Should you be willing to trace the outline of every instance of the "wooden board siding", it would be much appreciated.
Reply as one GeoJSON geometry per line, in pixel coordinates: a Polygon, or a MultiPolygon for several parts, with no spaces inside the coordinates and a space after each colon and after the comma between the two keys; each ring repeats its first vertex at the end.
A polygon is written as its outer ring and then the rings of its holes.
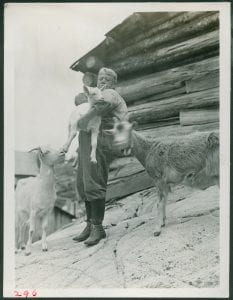
{"type": "Polygon", "coordinates": [[[198,110],[189,110],[181,111],[180,114],[180,124],[183,126],[191,125],[202,124],[215,123],[219,121],[219,110],[217,109],[202,109],[198,110]]]}
{"type": "Polygon", "coordinates": [[[35,176],[37,175],[39,171],[39,167],[37,157],[38,156],[34,153],[32,153],[20,151],[15,151],[15,175],[22,176],[35,176]]]}

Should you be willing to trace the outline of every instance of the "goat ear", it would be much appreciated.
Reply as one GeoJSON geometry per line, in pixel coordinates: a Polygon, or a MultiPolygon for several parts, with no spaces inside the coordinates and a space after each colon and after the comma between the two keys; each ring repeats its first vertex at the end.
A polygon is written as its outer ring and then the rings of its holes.
{"type": "Polygon", "coordinates": [[[108,130],[103,130],[104,133],[108,135],[112,135],[114,133],[114,129],[110,129],[108,130]]]}

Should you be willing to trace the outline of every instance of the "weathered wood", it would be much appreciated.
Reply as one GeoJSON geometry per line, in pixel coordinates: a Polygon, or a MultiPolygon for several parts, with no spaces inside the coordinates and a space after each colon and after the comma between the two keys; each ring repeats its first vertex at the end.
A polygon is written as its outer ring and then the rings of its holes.
{"type": "Polygon", "coordinates": [[[151,139],[161,137],[171,136],[178,135],[176,136],[182,135],[189,134],[195,131],[214,131],[219,130],[219,121],[215,123],[203,124],[199,125],[195,125],[185,126],[175,125],[157,128],[150,129],[144,130],[139,132],[146,137],[151,139]]]}
{"type": "Polygon", "coordinates": [[[148,103],[135,106],[129,108],[129,119],[132,121],[136,121],[140,124],[143,124],[152,122],[166,118],[172,117],[174,116],[178,116],[180,111],[184,109],[195,108],[201,108],[211,106],[218,105],[219,101],[219,88],[208,90],[180,96],[148,103]]]}
{"type": "Polygon", "coordinates": [[[109,178],[108,176],[109,183],[114,180],[135,174],[144,170],[144,168],[138,161],[135,157],[124,157],[116,159],[111,165],[110,167],[109,178]]]}
{"type": "Polygon", "coordinates": [[[126,59],[112,64],[108,64],[108,66],[115,70],[120,76],[132,74],[136,72],[140,72],[146,69],[159,66],[168,64],[172,62],[180,61],[188,57],[192,56],[195,61],[195,55],[215,49],[219,47],[219,29],[196,37],[174,45],[148,52],[148,53],[132,56],[126,59]]]}
{"type": "Polygon", "coordinates": [[[202,76],[200,76],[200,77],[185,81],[185,86],[187,94],[188,93],[192,93],[192,92],[204,90],[213,88],[219,86],[219,71],[215,71],[202,76]]]}
{"type": "Polygon", "coordinates": [[[181,26],[179,25],[184,25],[190,21],[194,17],[202,17],[204,18],[213,13],[214,12],[183,12],[179,13],[171,13],[171,14],[166,20],[166,16],[161,22],[156,23],[152,22],[148,22],[150,25],[151,29],[148,28],[148,30],[143,32],[143,34],[138,34],[128,41],[129,43],[134,44],[145,38],[149,38],[152,37],[159,32],[164,32],[164,33],[170,30],[171,28],[181,26]]]}
{"type": "MultiPolygon", "coordinates": [[[[136,54],[141,52],[142,53],[148,52],[149,48],[161,48],[165,43],[178,42],[185,39],[198,34],[205,32],[210,29],[212,30],[217,28],[219,24],[219,14],[217,13],[208,15],[206,12],[201,14],[194,12],[186,15],[186,18],[184,19],[184,15],[178,17],[170,20],[163,24],[155,28],[150,29],[154,33],[150,37],[144,38],[137,43],[128,46],[117,52],[112,54],[109,58],[108,62],[115,62],[136,54]],[[180,23],[180,19],[184,21],[176,27],[177,19],[180,23]],[[164,27],[165,29],[167,25],[168,29],[164,32],[164,27]]],[[[146,30],[145,35],[148,36],[148,32],[146,30]]]]}
{"type": "Polygon", "coordinates": [[[38,157],[36,153],[19,151],[15,151],[15,175],[22,176],[36,176],[39,172],[38,157]]]}
{"type": "MultiPolygon", "coordinates": [[[[143,22],[147,29],[148,30],[155,26],[159,26],[159,25],[164,23],[168,20],[172,20],[171,19],[183,14],[185,13],[181,12],[140,12],[140,14],[144,21],[143,22]]],[[[138,37],[138,34],[137,35],[138,37]]]]}
{"type": "Polygon", "coordinates": [[[146,172],[147,171],[142,171],[135,174],[122,178],[116,180],[109,183],[107,187],[106,199],[107,203],[109,200],[118,199],[123,197],[134,193],[148,188],[154,186],[153,181],[146,172]]]}
{"type": "Polygon", "coordinates": [[[154,128],[158,128],[168,126],[180,124],[179,117],[177,116],[175,117],[173,117],[160,120],[157,121],[152,123],[141,124],[137,124],[136,129],[137,130],[142,130],[154,128]]]}
{"type": "MultiPolygon", "coordinates": [[[[139,13],[135,13],[130,16],[126,19],[120,24],[113,28],[112,30],[105,34],[108,39],[108,37],[112,38],[115,43],[111,49],[107,49],[111,51],[110,53],[114,52],[115,48],[123,45],[134,44],[134,40],[140,39],[141,35],[144,36],[145,32],[147,33],[152,27],[158,26],[176,17],[188,13],[176,12],[141,12],[139,13]]],[[[108,46],[110,44],[107,42],[108,46]]]]}
{"type": "Polygon", "coordinates": [[[169,69],[165,71],[159,72],[144,76],[140,76],[136,78],[119,83],[116,89],[120,95],[124,98],[127,103],[130,103],[131,101],[140,100],[155,94],[159,94],[182,87],[184,85],[184,81],[190,80],[194,78],[202,77],[209,73],[213,71],[219,70],[219,57],[215,57],[185,65],[180,67],[174,68],[169,69]]]}
{"type": "Polygon", "coordinates": [[[117,45],[115,44],[117,43],[115,39],[110,36],[107,36],[104,41],[104,43],[105,43],[107,48],[117,45]]]}
{"type": "Polygon", "coordinates": [[[141,13],[134,13],[128,17],[121,23],[115,27],[110,31],[107,34],[106,32],[106,36],[109,36],[116,40],[124,38],[129,35],[133,33],[132,32],[133,30],[134,32],[136,27],[137,31],[143,31],[144,27],[144,18],[139,14],[141,13]]]}
{"type": "Polygon", "coordinates": [[[217,109],[204,109],[200,110],[195,110],[181,111],[180,114],[180,124],[184,126],[191,125],[199,124],[214,123],[219,121],[219,110],[217,109]]]}
{"type": "MultiPolygon", "coordinates": [[[[124,34],[127,31],[120,29],[122,33],[120,34],[116,34],[118,28],[121,28],[121,24],[111,30],[109,33],[105,34],[106,38],[102,42],[73,64],[71,65],[71,69],[85,73],[87,71],[84,63],[87,57],[93,55],[97,57],[104,62],[106,62],[107,58],[114,53],[122,48],[123,44],[129,40],[129,38],[126,38],[124,34]],[[112,38],[116,35],[116,39],[112,38]],[[110,33],[113,32],[113,34],[110,33]]],[[[154,13],[140,13],[140,18],[143,17],[141,20],[143,24],[146,28],[160,24],[178,15],[183,13],[170,12],[172,13],[159,13],[154,13]],[[155,14],[157,15],[155,19],[155,14]]],[[[131,27],[136,33],[136,38],[139,33],[138,26],[131,27]]],[[[132,37],[132,32],[130,32],[130,37],[132,37]]],[[[147,30],[145,29],[142,31],[144,32],[147,30]]]]}
{"type": "Polygon", "coordinates": [[[86,72],[83,77],[82,80],[84,85],[92,87],[95,87],[97,84],[97,75],[95,73],[87,72],[86,72]]]}
{"type": "MultiPolygon", "coordinates": [[[[128,107],[130,107],[134,105],[137,105],[150,102],[172,97],[179,95],[186,94],[186,91],[185,86],[180,86],[182,87],[175,88],[162,93],[156,94],[153,95],[137,101],[130,102],[128,103],[128,107]]],[[[156,91],[157,93],[157,90],[156,91]]]]}
{"type": "MultiPolygon", "coordinates": [[[[167,31],[173,27],[173,26],[177,26],[181,24],[185,24],[189,19],[191,15],[195,14],[196,17],[201,15],[206,16],[209,12],[196,12],[192,13],[182,12],[165,12],[167,13],[161,12],[153,12],[149,13],[140,13],[144,20],[144,29],[141,33],[137,31],[138,27],[135,26],[134,31],[132,30],[127,40],[123,34],[119,35],[115,34],[119,44],[125,47],[128,46],[134,45],[138,42],[146,38],[149,38],[153,36],[158,32],[164,31],[163,32],[167,31]]],[[[110,33],[105,34],[109,36],[110,33]]],[[[121,23],[119,26],[120,27],[121,23]]],[[[115,49],[110,49],[113,50],[115,49]]]]}

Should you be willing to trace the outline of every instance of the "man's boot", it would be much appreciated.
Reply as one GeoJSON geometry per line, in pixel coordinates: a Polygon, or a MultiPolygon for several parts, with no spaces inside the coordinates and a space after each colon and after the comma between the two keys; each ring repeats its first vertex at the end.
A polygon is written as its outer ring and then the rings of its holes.
{"type": "Polygon", "coordinates": [[[79,235],[74,237],[73,240],[79,242],[81,242],[85,240],[90,236],[91,230],[91,225],[92,227],[91,220],[91,203],[87,201],[85,201],[86,215],[87,219],[86,220],[87,223],[85,228],[84,229],[79,235]]]}
{"type": "Polygon", "coordinates": [[[106,237],[106,234],[104,229],[102,225],[102,222],[104,218],[105,206],[105,200],[103,199],[99,200],[96,200],[91,202],[91,208],[92,218],[91,216],[92,223],[91,232],[89,237],[84,243],[88,246],[96,245],[102,239],[106,237]]]}

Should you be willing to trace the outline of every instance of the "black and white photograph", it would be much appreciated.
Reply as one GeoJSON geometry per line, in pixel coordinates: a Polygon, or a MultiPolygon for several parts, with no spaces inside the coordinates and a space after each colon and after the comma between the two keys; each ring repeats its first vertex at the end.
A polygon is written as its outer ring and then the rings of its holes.
{"type": "Polygon", "coordinates": [[[7,3],[4,8],[4,262],[4,297],[26,298],[51,297],[203,297],[217,298],[229,296],[230,144],[230,2],[191,3],[107,3],[7,3]]]}

